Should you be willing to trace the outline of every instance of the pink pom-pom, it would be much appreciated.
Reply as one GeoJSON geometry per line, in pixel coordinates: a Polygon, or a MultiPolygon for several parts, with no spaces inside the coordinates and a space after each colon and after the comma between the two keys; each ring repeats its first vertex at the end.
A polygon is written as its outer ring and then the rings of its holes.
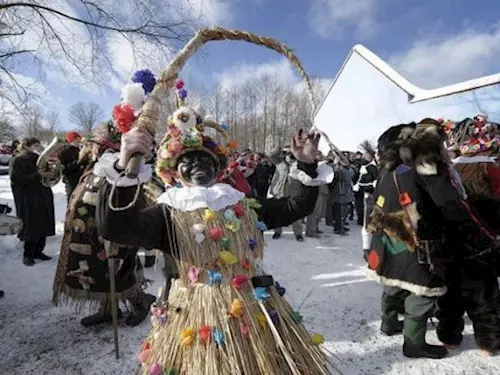
{"type": "Polygon", "coordinates": [[[176,89],[181,90],[184,86],[184,82],[182,80],[178,80],[176,83],[176,89]]]}

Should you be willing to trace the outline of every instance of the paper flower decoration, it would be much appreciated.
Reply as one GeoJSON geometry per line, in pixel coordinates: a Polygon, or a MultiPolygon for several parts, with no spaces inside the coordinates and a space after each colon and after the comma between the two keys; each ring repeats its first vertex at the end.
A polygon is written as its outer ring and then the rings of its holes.
{"type": "Polygon", "coordinates": [[[149,357],[150,353],[150,349],[145,349],[147,350],[143,350],[139,353],[138,358],[139,362],[142,364],[146,363],[149,357]]]}
{"type": "Polygon", "coordinates": [[[179,90],[183,89],[185,85],[183,81],[181,80],[177,80],[175,86],[176,84],[176,89],[179,90]]]}
{"type": "Polygon", "coordinates": [[[240,262],[241,266],[246,269],[249,270],[252,268],[252,265],[249,260],[245,257],[243,257],[240,262]]]}
{"type": "Polygon", "coordinates": [[[241,318],[239,317],[243,316],[244,312],[243,306],[239,299],[234,299],[231,304],[229,311],[229,313],[232,317],[237,318],[241,318]]]}
{"type": "Polygon", "coordinates": [[[190,327],[183,330],[180,335],[180,341],[181,345],[188,346],[193,344],[194,340],[195,333],[194,329],[190,327]]]}
{"type": "Polygon", "coordinates": [[[212,331],[211,327],[204,325],[202,325],[199,330],[200,337],[205,344],[208,344],[210,341],[212,335],[212,331]]]}
{"type": "Polygon", "coordinates": [[[268,229],[267,225],[263,222],[262,221],[258,221],[257,223],[257,227],[259,231],[264,232],[268,230],[268,229]]]}
{"type": "Polygon", "coordinates": [[[241,323],[240,326],[240,330],[242,334],[244,337],[248,337],[249,335],[249,329],[247,325],[243,323],[241,323]]]}
{"type": "Polygon", "coordinates": [[[238,259],[230,252],[225,250],[220,252],[219,256],[224,265],[229,266],[236,264],[238,261],[238,259]]]}
{"type": "Polygon", "coordinates": [[[210,236],[212,240],[217,241],[222,238],[223,234],[223,232],[221,228],[219,227],[215,227],[210,230],[210,236]]]}
{"type": "Polygon", "coordinates": [[[264,313],[262,312],[261,312],[257,314],[257,317],[256,317],[259,324],[262,328],[265,328],[267,325],[267,319],[264,313]]]}
{"type": "Polygon", "coordinates": [[[149,371],[149,375],[163,375],[163,372],[161,367],[158,363],[154,363],[151,367],[149,371]]]}
{"type": "Polygon", "coordinates": [[[278,314],[276,310],[270,310],[268,313],[270,317],[272,322],[276,325],[279,323],[279,319],[278,314]]]}
{"type": "Polygon", "coordinates": [[[259,209],[263,206],[254,198],[247,198],[246,201],[249,207],[255,210],[255,209],[259,209]]]}
{"type": "Polygon", "coordinates": [[[183,89],[177,91],[177,94],[180,100],[184,100],[187,96],[187,90],[183,89]]]}
{"type": "Polygon", "coordinates": [[[303,320],[303,316],[297,311],[293,311],[291,315],[293,320],[298,323],[301,323],[303,320]]]}
{"type": "Polygon", "coordinates": [[[259,301],[265,300],[270,298],[270,295],[266,289],[267,288],[262,287],[258,287],[254,289],[253,294],[255,299],[259,301]]]}
{"type": "Polygon", "coordinates": [[[221,281],[222,279],[222,274],[219,272],[213,270],[209,270],[208,272],[209,276],[209,284],[212,286],[221,281]]]}
{"type": "Polygon", "coordinates": [[[139,111],[142,107],[146,99],[146,95],[141,83],[132,83],[125,85],[122,89],[122,98],[123,102],[129,104],[135,111],[139,111]]]}
{"type": "Polygon", "coordinates": [[[146,69],[142,70],[136,71],[132,77],[132,81],[135,83],[139,83],[142,84],[142,88],[143,88],[145,93],[148,94],[152,92],[156,83],[156,79],[153,73],[148,69],[146,69]]]}
{"type": "Polygon", "coordinates": [[[205,209],[205,210],[203,214],[203,220],[208,223],[214,220],[216,216],[214,210],[210,209],[205,209]]]}
{"type": "Polygon", "coordinates": [[[222,331],[220,329],[216,328],[215,328],[213,332],[213,336],[214,340],[220,348],[224,346],[224,335],[222,331]]]}
{"type": "Polygon", "coordinates": [[[173,116],[173,120],[176,127],[184,131],[195,127],[197,123],[196,116],[195,112],[191,109],[187,107],[183,106],[176,110],[173,116]]]}
{"type": "Polygon", "coordinates": [[[275,282],[275,287],[279,295],[282,296],[286,293],[286,288],[282,287],[278,282],[275,282]]]}
{"type": "Polygon", "coordinates": [[[194,234],[204,232],[205,228],[206,230],[206,225],[202,223],[196,223],[198,224],[194,224],[192,228],[192,233],[194,234]]]}
{"type": "Polygon", "coordinates": [[[248,277],[245,275],[237,275],[232,278],[232,284],[236,289],[240,289],[248,283],[248,277]]]}
{"type": "Polygon", "coordinates": [[[235,212],[231,209],[227,209],[224,213],[224,218],[225,220],[230,222],[236,219],[236,217],[235,212]]]}
{"type": "Polygon", "coordinates": [[[240,202],[232,207],[232,210],[237,218],[241,218],[242,217],[245,215],[245,208],[240,202]]]}
{"type": "Polygon", "coordinates": [[[115,123],[118,130],[121,134],[125,134],[131,129],[133,124],[136,118],[133,107],[130,105],[125,103],[123,104],[119,104],[114,107],[112,112],[115,123]]]}
{"type": "Polygon", "coordinates": [[[251,251],[255,250],[255,249],[257,245],[257,241],[253,239],[249,239],[248,241],[248,245],[251,251]]]}
{"type": "Polygon", "coordinates": [[[223,237],[221,240],[221,246],[224,250],[228,250],[230,248],[231,244],[231,239],[227,237],[223,237]]]}
{"type": "Polygon", "coordinates": [[[191,266],[188,271],[188,277],[191,283],[195,283],[199,280],[198,279],[200,273],[200,269],[194,266],[191,266]]]}
{"type": "Polygon", "coordinates": [[[167,144],[167,152],[171,154],[171,155],[175,155],[179,154],[182,150],[183,147],[180,141],[174,139],[167,144]]]}
{"type": "Polygon", "coordinates": [[[239,231],[241,227],[241,223],[239,219],[235,218],[233,221],[229,222],[228,221],[225,225],[226,228],[235,233],[235,232],[239,231]]]}
{"type": "Polygon", "coordinates": [[[311,339],[312,343],[316,345],[320,345],[324,343],[325,341],[325,340],[324,336],[320,334],[315,333],[311,335],[311,339]]]}

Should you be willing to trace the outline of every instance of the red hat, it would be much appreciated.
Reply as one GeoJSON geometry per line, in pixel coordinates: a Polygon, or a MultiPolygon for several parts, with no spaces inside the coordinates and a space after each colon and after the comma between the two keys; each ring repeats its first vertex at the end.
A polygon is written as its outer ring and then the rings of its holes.
{"type": "Polygon", "coordinates": [[[66,140],[68,143],[72,143],[75,139],[80,138],[81,138],[81,135],[77,132],[73,131],[66,133],[66,140]]]}

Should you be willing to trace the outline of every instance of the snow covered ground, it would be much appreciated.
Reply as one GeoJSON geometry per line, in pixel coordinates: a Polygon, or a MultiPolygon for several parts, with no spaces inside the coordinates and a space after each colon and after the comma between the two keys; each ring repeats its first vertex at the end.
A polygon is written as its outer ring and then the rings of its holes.
{"type": "MultiPolygon", "coordinates": [[[[276,241],[266,235],[268,243],[265,261],[267,268],[287,290],[286,297],[295,308],[299,309],[309,330],[324,334],[326,338],[325,349],[337,356],[334,360],[346,375],[367,375],[388,374],[407,375],[434,374],[445,375],[500,374],[500,358],[487,358],[480,356],[475,348],[470,325],[467,326],[464,343],[459,349],[451,351],[449,358],[438,361],[405,359],[401,353],[402,337],[389,338],[379,335],[379,299],[381,291],[379,286],[364,278],[364,264],[359,247],[360,235],[356,232],[345,238],[326,233],[321,240],[308,239],[302,244],[296,243],[290,231],[285,231],[284,238],[276,241]]],[[[0,374],[74,375],[83,374],[88,375],[131,374],[135,368],[137,351],[150,326],[149,319],[136,328],[120,325],[120,360],[114,360],[112,334],[110,326],[88,329],[79,326],[80,317],[69,308],[54,308],[51,303],[51,291],[63,226],[66,201],[63,185],[54,187],[58,236],[48,239],[46,254],[53,256],[53,260],[29,268],[22,265],[22,245],[15,236],[0,237],[0,289],[5,290],[5,297],[0,302],[0,374]]],[[[8,176],[0,176],[0,202],[13,205],[8,176]]],[[[146,277],[155,280],[150,292],[154,294],[161,285],[161,261],[155,270],[147,268],[146,277]]],[[[427,340],[437,342],[432,325],[427,340]]]]}

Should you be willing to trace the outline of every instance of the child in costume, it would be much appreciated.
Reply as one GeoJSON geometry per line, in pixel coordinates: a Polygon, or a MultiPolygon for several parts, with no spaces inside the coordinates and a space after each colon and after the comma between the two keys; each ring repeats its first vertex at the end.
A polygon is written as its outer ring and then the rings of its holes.
{"type": "Polygon", "coordinates": [[[245,194],[225,183],[216,183],[218,174],[224,170],[229,150],[236,147],[221,127],[211,119],[203,120],[191,109],[182,105],[168,122],[169,129],[158,150],[157,173],[169,187],[160,197],[156,206],[142,209],[131,203],[140,183],[148,182],[152,174],[143,163],[137,180],[123,177],[123,171],[132,155],[147,153],[152,141],[151,134],[134,129],[123,135],[120,154],[103,155],[94,169],[94,174],[106,178],[108,183],[101,186],[97,214],[98,231],[109,241],[148,248],[157,248],[172,255],[177,263],[179,278],[173,281],[166,306],[159,303],[152,307],[153,327],[139,354],[143,374],[244,374],[248,375],[289,374],[325,375],[330,373],[325,356],[319,347],[321,336],[310,337],[301,322],[302,318],[282,297],[286,290],[263,271],[263,231],[288,225],[310,214],[315,205],[319,185],[332,181],[332,169],[325,165],[318,167],[316,159],[319,136],[312,134],[300,134],[293,139],[291,150],[297,161],[291,169],[292,194],[287,198],[254,200],[245,198],[245,194]],[[207,135],[207,128],[214,129],[223,141],[207,135]]]}

